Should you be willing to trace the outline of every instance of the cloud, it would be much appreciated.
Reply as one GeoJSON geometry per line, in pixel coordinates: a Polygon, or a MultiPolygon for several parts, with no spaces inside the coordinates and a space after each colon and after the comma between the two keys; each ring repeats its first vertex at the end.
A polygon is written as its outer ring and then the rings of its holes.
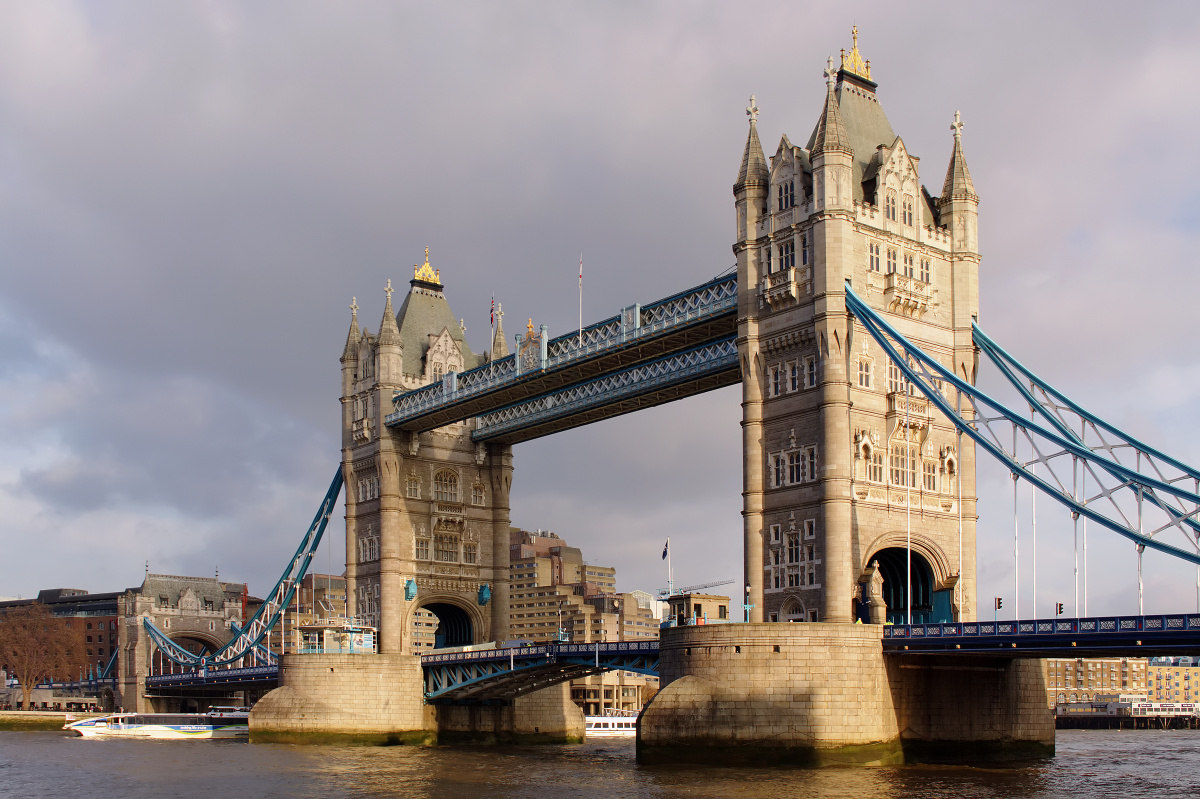
{"type": "MultiPolygon", "coordinates": [[[[176,571],[221,574],[266,591],[309,519],[338,460],[338,363],[353,295],[376,330],[387,277],[401,284],[427,244],[475,351],[487,348],[487,310],[493,291],[513,321],[531,318],[558,333],[576,326],[575,263],[585,251],[584,316],[593,320],[702,282],[732,265],[732,185],[744,143],[746,98],[757,94],[763,142],[806,140],[820,108],[824,58],[849,43],[850,11],[775,2],[733,6],[666,3],[604,6],[233,3],[190,5],[49,1],[0,6],[0,536],[9,555],[33,566],[7,571],[0,593],[27,595],[57,582],[101,589],[136,581],[146,558],[176,571]]],[[[968,161],[981,199],[981,320],[988,331],[1038,372],[1135,434],[1195,459],[1200,442],[1191,431],[1200,369],[1192,349],[1197,168],[1187,156],[1200,121],[1194,87],[1176,77],[1196,73],[1197,13],[1185,8],[1012,4],[974,9],[934,2],[921,11],[880,3],[859,30],[888,114],[936,192],[950,152],[949,120],[963,110],[968,161]]],[[[659,586],[661,539],[672,535],[679,581],[741,580],[740,411],[737,389],[731,389],[517,447],[512,519],[523,526],[555,529],[596,561],[616,566],[622,588],[659,586]]],[[[1002,469],[981,464],[980,597],[1010,589],[1011,487],[1002,469]]],[[[1099,607],[1129,610],[1130,560],[1124,542],[1090,538],[1091,576],[1121,587],[1099,607]]],[[[1074,588],[1048,502],[1039,504],[1039,544],[1058,559],[1039,573],[1039,602],[1074,588]]],[[[1148,608],[1185,601],[1192,577],[1148,555],[1148,608]]]]}

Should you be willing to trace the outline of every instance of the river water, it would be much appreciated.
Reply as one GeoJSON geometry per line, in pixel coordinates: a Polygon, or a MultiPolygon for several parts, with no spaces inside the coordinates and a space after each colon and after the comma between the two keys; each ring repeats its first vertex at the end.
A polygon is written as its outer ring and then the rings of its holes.
{"type": "Polygon", "coordinates": [[[388,748],[267,745],[228,741],[141,741],[87,740],[51,732],[0,732],[0,797],[67,799],[98,796],[162,799],[169,797],[204,797],[208,799],[422,797],[434,799],[599,797],[605,799],[653,797],[742,797],[749,799],[778,799],[782,797],[942,797],[960,799],[983,797],[1165,797],[1200,787],[1200,731],[1106,731],[1059,730],[1056,758],[1010,767],[918,766],[811,770],[787,768],[638,767],[632,742],[594,742],[576,746],[388,748]]]}

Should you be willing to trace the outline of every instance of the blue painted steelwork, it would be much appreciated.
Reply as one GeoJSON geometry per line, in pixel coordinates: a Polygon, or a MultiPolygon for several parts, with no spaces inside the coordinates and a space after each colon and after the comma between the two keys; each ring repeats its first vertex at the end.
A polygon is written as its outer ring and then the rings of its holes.
{"type": "Polygon", "coordinates": [[[565,419],[624,400],[657,392],[674,385],[693,382],[707,376],[711,376],[738,369],[736,337],[730,336],[720,340],[605,375],[561,390],[548,393],[481,415],[471,437],[477,441],[484,441],[555,420],[565,419]]]}
{"type": "MultiPolygon", "coordinates": [[[[603,355],[713,319],[734,314],[737,307],[737,276],[727,276],[645,306],[632,305],[620,314],[585,328],[551,339],[545,343],[546,355],[541,369],[521,374],[514,354],[410,392],[396,395],[393,399],[393,412],[386,417],[385,424],[392,427],[406,427],[426,416],[472,399],[483,397],[534,376],[553,373],[603,355]]],[[[475,414],[467,413],[449,421],[458,421],[475,414]]]]}
{"type": "Polygon", "coordinates": [[[1067,436],[1009,408],[967,382],[901,335],[846,285],[847,308],[908,380],[960,431],[1013,472],[1076,513],[1139,544],[1200,565],[1200,548],[1191,534],[1189,521],[1200,509],[1200,496],[1179,486],[1138,472],[1081,444],[1077,437],[1067,436]],[[1116,498],[1131,490],[1168,517],[1145,534],[1142,518],[1132,519],[1116,498]],[[1098,488],[1095,496],[1075,498],[1073,480],[1063,474],[1065,463],[1073,476],[1077,464],[1098,488]],[[1188,551],[1159,540],[1153,536],[1168,529],[1180,530],[1195,551],[1188,551]],[[969,406],[969,417],[953,408],[942,391],[942,384],[949,384],[969,406]],[[1007,433],[1021,436],[1034,455],[1030,461],[1020,461],[1015,450],[1015,438],[1007,433]],[[1171,503],[1192,509],[1177,512],[1171,503]],[[1045,466],[1035,473],[1031,466],[1045,466]],[[1002,437],[996,428],[1004,428],[1002,437]]]}
{"type": "Polygon", "coordinates": [[[427,702],[503,702],[542,688],[608,670],[622,670],[658,676],[659,641],[586,644],[557,644],[538,646],[501,648],[423,655],[422,664],[425,680],[425,697],[427,702]]]}
{"type": "Polygon", "coordinates": [[[278,664],[245,668],[205,668],[180,673],[146,676],[146,688],[167,688],[209,686],[222,685],[222,686],[270,683],[278,682],[278,664]]]}
{"type": "MultiPolygon", "coordinates": [[[[143,625],[152,643],[168,658],[179,665],[201,669],[233,664],[255,651],[267,651],[258,646],[269,630],[275,627],[290,603],[316,552],[342,487],[343,475],[339,466],[318,511],[303,538],[299,546],[267,600],[242,629],[235,629],[235,636],[213,654],[197,655],[181,647],[146,618],[143,625]]],[[[274,656],[268,652],[269,659],[273,662],[274,656]]]]}
{"type": "Polygon", "coordinates": [[[883,649],[886,654],[956,653],[963,654],[994,654],[1010,657],[1096,656],[1101,653],[1129,656],[1147,656],[1159,653],[1177,653],[1182,650],[1193,651],[1200,647],[1200,614],[1043,619],[1039,620],[986,621],[939,624],[885,626],[883,630],[883,649]]]}

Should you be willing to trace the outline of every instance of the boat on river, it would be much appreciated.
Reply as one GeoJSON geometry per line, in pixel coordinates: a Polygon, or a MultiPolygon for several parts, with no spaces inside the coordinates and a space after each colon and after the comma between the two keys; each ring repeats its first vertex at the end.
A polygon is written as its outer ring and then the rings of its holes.
{"type": "Polygon", "coordinates": [[[637,730],[637,721],[638,713],[634,711],[620,711],[610,709],[602,716],[585,716],[585,734],[587,738],[602,737],[635,737],[637,730]]]}
{"type": "Polygon", "coordinates": [[[67,723],[63,728],[84,737],[144,738],[159,739],[214,739],[245,738],[249,736],[248,720],[249,708],[219,707],[204,713],[155,714],[145,713],[119,713],[67,723]]]}

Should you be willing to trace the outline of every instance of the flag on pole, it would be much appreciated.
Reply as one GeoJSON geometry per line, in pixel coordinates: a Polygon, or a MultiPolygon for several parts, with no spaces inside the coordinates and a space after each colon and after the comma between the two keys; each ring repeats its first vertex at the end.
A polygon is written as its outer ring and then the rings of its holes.
{"type": "Polygon", "coordinates": [[[494,292],[491,298],[490,324],[494,327],[495,319],[495,305],[494,292]]]}
{"type": "Polygon", "coordinates": [[[669,548],[669,537],[668,537],[665,544],[661,559],[665,560],[668,556],[669,548]]]}
{"type": "Polygon", "coordinates": [[[582,284],[583,260],[583,253],[581,252],[579,267],[579,286],[581,290],[582,284]]]}

